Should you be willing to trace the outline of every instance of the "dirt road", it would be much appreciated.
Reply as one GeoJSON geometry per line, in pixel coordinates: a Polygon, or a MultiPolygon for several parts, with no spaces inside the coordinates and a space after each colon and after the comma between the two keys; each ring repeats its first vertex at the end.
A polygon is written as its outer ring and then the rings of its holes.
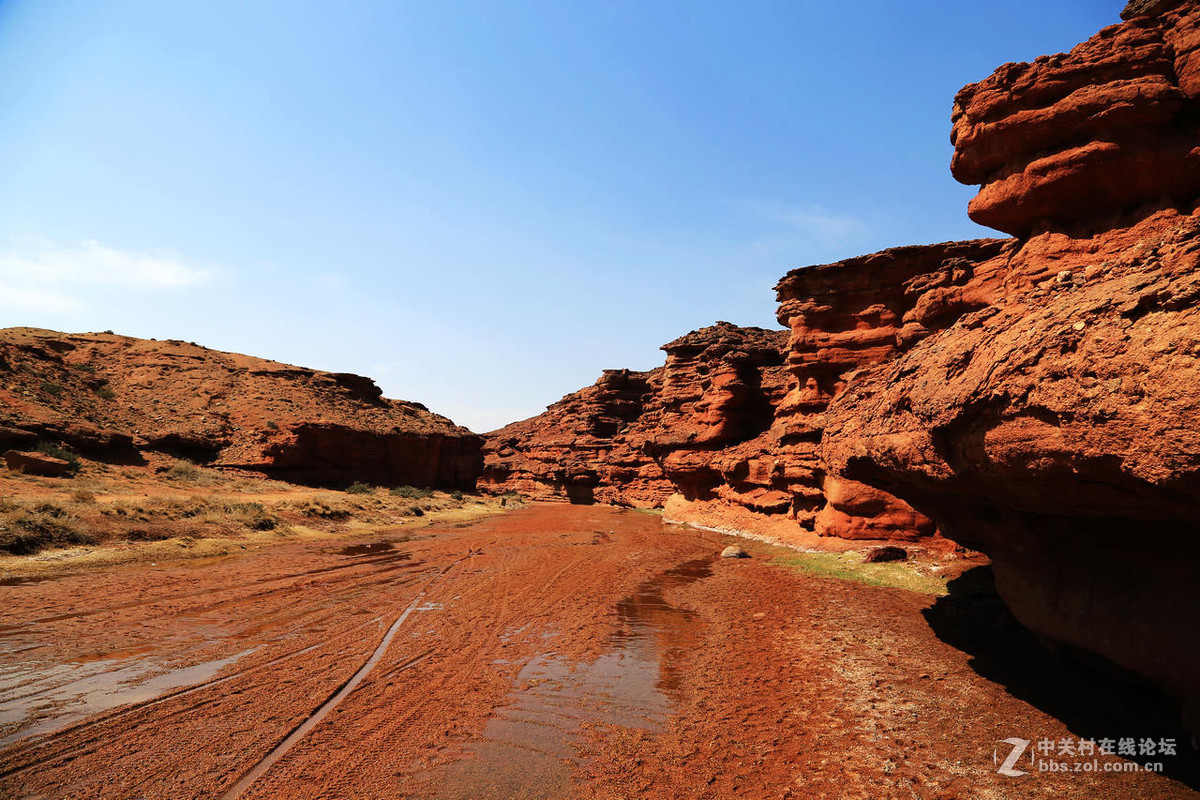
{"type": "Polygon", "coordinates": [[[924,616],[932,597],[797,574],[769,563],[775,549],[749,541],[752,560],[716,559],[726,537],[663,524],[655,515],[597,507],[538,506],[456,527],[433,526],[413,535],[396,531],[348,548],[325,542],[289,545],[210,561],[133,566],[0,588],[0,796],[32,798],[428,798],[1191,797],[1197,794],[1172,777],[1143,773],[1039,773],[1007,778],[996,769],[1011,748],[999,739],[1078,739],[1081,733],[980,673],[977,659],[941,640],[924,616]]]}

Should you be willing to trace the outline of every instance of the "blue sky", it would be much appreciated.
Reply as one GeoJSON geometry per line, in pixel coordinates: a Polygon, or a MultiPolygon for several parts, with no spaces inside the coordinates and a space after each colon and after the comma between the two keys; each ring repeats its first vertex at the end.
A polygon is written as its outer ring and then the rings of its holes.
{"type": "Polygon", "coordinates": [[[972,190],[949,177],[949,116],[954,92],[1002,64],[1066,50],[1119,18],[1120,0],[973,2],[789,2],[523,2],[289,2],[150,0],[0,2],[0,324],[193,340],[207,346],[375,378],[388,396],[417,400],[480,432],[526,417],[615,367],[646,369],[662,362],[661,343],[718,320],[775,327],[773,285],[787,270],[893,246],[991,235],[964,216],[972,190]]]}

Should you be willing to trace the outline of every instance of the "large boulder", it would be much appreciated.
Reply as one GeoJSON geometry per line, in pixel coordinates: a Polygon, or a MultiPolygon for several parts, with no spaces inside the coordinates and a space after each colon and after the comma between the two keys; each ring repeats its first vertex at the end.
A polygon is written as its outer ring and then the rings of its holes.
{"type": "Polygon", "coordinates": [[[71,470],[72,465],[69,461],[38,452],[26,452],[11,450],[4,453],[4,458],[7,466],[10,470],[19,471],[27,474],[51,477],[58,477],[68,474],[71,470]]]}

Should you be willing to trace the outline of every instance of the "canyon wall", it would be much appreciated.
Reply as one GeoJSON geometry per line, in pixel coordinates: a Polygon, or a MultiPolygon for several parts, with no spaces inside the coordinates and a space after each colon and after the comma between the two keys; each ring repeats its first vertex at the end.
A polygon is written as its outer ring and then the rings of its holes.
{"type": "Polygon", "coordinates": [[[1106,29],[1068,54],[1005,67],[959,94],[955,104],[955,176],[983,186],[970,207],[974,219],[1020,235],[1002,260],[975,267],[976,276],[988,271],[975,308],[845,387],[827,410],[821,452],[834,473],[899,495],[934,520],[944,535],[987,553],[993,560],[997,589],[1021,622],[1045,638],[1103,658],[1184,697],[1189,726],[1200,731],[1200,593],[1196,588],[1200,554],[1200,316],[1200,9],[1196,3],[1144,3],[1128,12],[1129,22],[1106,29]]]}
{"type": "Polygon", "coordinates": [[[1195,2],[1137,0],[1122,18],[1070,52],[1006,66],[956,95],[953,110],[953,175],[981,188],[968,207],[972,219],[1017,237],[902,248],[790,272],[776,287],[782,333],[718,325],[667,344],[667,365],[646,373],[614,372],[535,417],[488,437],[484,486],[542,497],[665,507],[669,518],[717,527],[766,532],[803,544],[883,537],[943,546],[947,540],[991,556],[998,590],[1019,620],[1042,637],[1165,687],[1183,699],[1189,726],[1200,731],[1200,594],[1196,587],[1200,550],[1200,217],[1200,6],[1195,2]]]}
{"type": "Polygon", "coordinates": [[[665,344],[666,365],[649,371],[609,370],[594,384],[551,405],[544,414],[488,434],[485,450],[485,467],[480,486],[494,492],[513,490],[537,499],[609,503],[641,507],[658,507],[679,488],[693,495],[711,495],[723,483],[721,467],[712,460],[727,448],[757,437],[771,425],[774,407],[784,395],[786,332],[740,327],[721,322],[665,344]]]}
{"type": "MultiPolygon", "coordinates": [[[[852,264],[845,271],[863,276],[857,290],[839,294],[838,264],[810,271],[812,281],[796,277],[790,284],[795,295],[812,294],[788,305],[792,331],[740,327],[724,322],[688,334],[663,346],[667,363],[651,371],[609,370],[594,384],[553,403],[544,414],[488,434],[481,488],[492,493],[515,491],[534,499],[666,508],[670,518],[711,527],[757,531],[798,543],[813,543],[814,537],[922,541],[945,548],[931,521],[895,497],[854,481],[827,475],[820,458],[821,412],[845,375],[896,353],[900,327],[892,326],[916,300],[906,300],[899,282],[880,289],[861,264],[852,264]]],[[[958,264],[967,256],[1000,250],[1003,243],[987,241],[906,249],[908,258],[892,277],[958,264]]]]}
{"type": "Polygon", "coordinates": [[[92,458],[129,463],[144,463],[147,459],[179,457],[214,466],[245,469],[296,482],[340,486],[359,481],[389,486],[408,485],[471,489],[482,468],[482,438],[415,403],[386,399],[371,379],[347,373],[329,373],[209,349],[185,342],[145,340],[111,334],[68,334],[29,328],[0,329],[0,449],[31,447],[40,441],[66,446],[92,458]]]}

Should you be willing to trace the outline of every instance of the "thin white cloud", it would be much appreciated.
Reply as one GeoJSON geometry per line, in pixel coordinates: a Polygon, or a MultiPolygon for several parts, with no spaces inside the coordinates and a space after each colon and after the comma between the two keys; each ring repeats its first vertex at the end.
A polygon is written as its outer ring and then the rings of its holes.
{"type": "Polygon", "coordinates": [[[76,247],[50,247],[31,252],[12,251],[0,254],[0,306],[13,309],[43,312],[65,313],[82,310],[88,305],[77,290],[83,288],[109,287],[135,291],[171,291],[193,286],[210,280],[213,276],[209,270],[194,266],[175,256],[154,255],[109,247],[93,240],[88,240],[76,247]]]}
{"type": "Polygon", "coordinates": [[[86,306],[82,301],[50,289],[27,288],[0,281],[0,307],[7,310],[57,314],[74,312],[82,309],[86,306]]]}
{"type": "Polygon", "coordinates": [[[777,208],[774,212],[775,218],[786,223],[798,232],[812,237],[823,243],[830,244],[841,243],[865,234],[868,229],[864,222],[854,217],[834,214],[819,206],[808,205],[796,208],[777,208]]]}
{"type": "Polygon", "coordinates": [[[749,244],[750,253],[762,257],[791,257],[801,252],[816,257],[820,254],[851,249],[870,240],[871,229],[867,222],[856,216],[837,212],[815,203],[788,203],[775,200],[743,200],[729,201],[756,231],[755,237],[749,244]]]}

